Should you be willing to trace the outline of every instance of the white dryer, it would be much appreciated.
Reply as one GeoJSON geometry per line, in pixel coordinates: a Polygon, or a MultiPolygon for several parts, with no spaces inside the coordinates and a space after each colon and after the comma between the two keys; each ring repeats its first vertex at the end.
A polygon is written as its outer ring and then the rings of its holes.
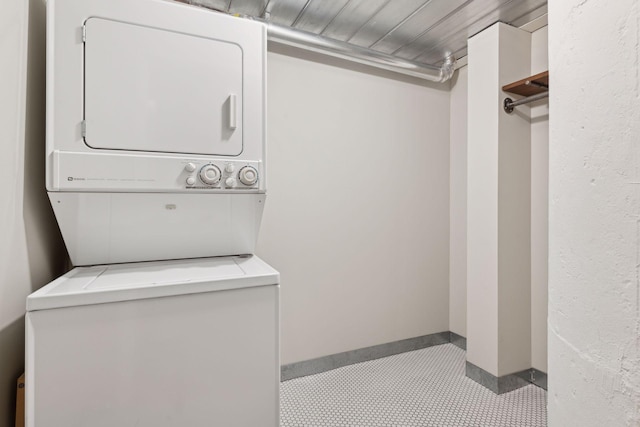
{"type": "Polygon", "coordinates": [[[30,427],[210,427],[278,427],[279,373],[278,354],[278,273],[255,256],[123,264],[76,268],[28,297],[26,321],[26,425],[30,427]]]}
{"type": "Polygon", "coordinates": [[[49,0],[47,15],[47,128],[46,187],[73,265],[85,265],[254,253],[266,192],[265,145],[265,112],[266,30],[263,24],[183,4],[160,0],[49,0]]]}

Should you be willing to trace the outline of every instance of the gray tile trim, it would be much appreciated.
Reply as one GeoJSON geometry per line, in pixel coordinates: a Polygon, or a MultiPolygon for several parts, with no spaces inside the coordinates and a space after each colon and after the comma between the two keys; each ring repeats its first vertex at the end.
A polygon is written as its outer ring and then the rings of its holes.
{"type": "Polygon", "coordinates": [[[281,366],[281,381],[285,381],[291,379],[319,373],[345,366],[357,363],[376,359],[401,353],[425,348],[450,342],[450,332],[447,331],[378,345],[331,355],[305,361],[298,362],[281,366]]]}
{"type": "MultiPolygon", "coordinates": [[[[447,331],[378,345],[331,355],[281,366],[281,381],[292,379],[324,372],[344,366],[367,361],[442,344],[451,343],[466,351],[466,338],[453,332],[447,331]]],[[[498,394],[509,392],[527,385],[532,384],[547,390],[547,374],[543,372],[533,368],[500,377],[496,377],[486,371],[467,361],[466,366],[466,376],[498,394]]]]}
{"type": "Polygon", "coordinates": [[[450,342],[460,348],[466,351],[466,338],[453,332],[449,332],[450,336],[450,342]]]}
{"type": "Polygon", "coordinates": [[[497,377],[478,367],[470,362],[466,361],[466,376],[476,382],[480,384],[489,389],[498,395],[498,384],[497,377]]]}
{"type": "Polygon", "coordinates": [[[519,374],[510,374],[499,377],[493,375],[479,367],[467,361],[466,364],[466,376],[484,386],[497,394],[501,394],[512,391],[530,384],[529,380],[523,379],[519,374]]]}
{"type": "Polygon", "coordinates": [[[547,374],[541,371],[534,368],[530,369],[526,370],[513,374],[522,378],[530,383],[535,385],[547,391],[547,374]]]}

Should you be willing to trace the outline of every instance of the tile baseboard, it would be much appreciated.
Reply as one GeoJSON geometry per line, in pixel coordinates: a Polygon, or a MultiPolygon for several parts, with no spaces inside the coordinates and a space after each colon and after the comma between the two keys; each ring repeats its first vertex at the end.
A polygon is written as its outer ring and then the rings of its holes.
{"type": "Polygon", "coordinates": [[[513,374],[519,376],[524,379],[530,383],[535,385],[547,391],[547,375],[545,372],[532,368],[530,369],[526,370],[513,374]]]}
{"type": "Polygon", "coordinates": [[[547,378],[546,374],[533,368],[510,374],[499,377],[497,377],[481,368],[467,361],[466,364],[466,376],[497,394],[501,394],[509,392],[528,385],[533,384],[546,390],[547,378]]]}
{"type": "Polygon", "coordinates": [[[481,368],[468,361],[466,363],[466,376],[497,394],[501,394],[512,391],[530,384],[529,382],[516,374],[511,374],[497,377],[481,368]]]}
{"type": "Polygon", "coordinates": [[[450,336],[450,343],[455,345],[460,348],[466,351],[466,338],[453,332],[449,332],[450,336]]]}
{"type": "Polygon", "coordinates": [[[330,355],[309,360],[288,364],[281,366],[281,381],[283,381],[324,372],[344,366],[376,359],[406,352],[443,344],[450,343],[450,333],[447,331],[402,340],[378,345],[330,355]]]}
{"type": "MultiPolygon", "coordinates": [[[[297,362],[281,366],[281,382],[297,378],[329,371],[337,368],[406,352],[427,348],[432,346],[450,343],[466,351],[466,338],[451,331],[446,331],[392,342],[330,355],[304,361],[297,362]]],[[[533,368],[500,377],[496,377],[479,367],[467,361],[466,366],[466,376],[491,390],[497,394],[505,393],[527,385],[533,384],[547,391],[547,374],[543,372],[533,368]]]]}

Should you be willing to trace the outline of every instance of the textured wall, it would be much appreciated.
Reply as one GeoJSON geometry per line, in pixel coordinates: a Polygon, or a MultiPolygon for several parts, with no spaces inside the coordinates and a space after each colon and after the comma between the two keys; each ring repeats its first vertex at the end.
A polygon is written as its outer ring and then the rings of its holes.
{"type": "Polygon", "coordinates": [[[407,338],[448,330],[449,212],[449,84],[437,85],[282,47],[268,55],[268,148],[269,188],[257,253],[281,272],[282,282],[281,304],[282,362],[288,363],[407,338]]]}
{"type": "Polygon", "coordinates": [[[549,426],[554,427],[575,426],[588,427],[640,425],[640,278],[638,269],[640,248],[640,96],[639,85],[640,5],[637,0],[621,0],[613,2],[574,0],[551,0],[549,4],[549,55],[551,83],[550,115],[549,242],[549,426]]]}
{"type": "Polygon", "coordinates": [[[0,6],[0,145],[2,152],[0,159],[0,218],[0,427],[13,426],[14,401],[17,377],[24,371],[24,319],[26,296],[49,281],[61,272],[66,255],[44,188],[45,60],[44,40],[45,14],[43,1],[6,0],[0,6]]]}

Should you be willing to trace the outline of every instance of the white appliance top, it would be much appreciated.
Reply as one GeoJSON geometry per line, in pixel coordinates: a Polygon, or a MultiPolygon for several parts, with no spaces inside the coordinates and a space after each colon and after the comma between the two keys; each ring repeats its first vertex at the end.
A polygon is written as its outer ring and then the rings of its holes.
{"type": "Polygon", "coordinates": [[[279,280],[279,273],[256,256],[235,256],[172,261],[164,261],[80,267],[75,268],[27,297],[27,311],[32,311],[84,305],[98,304],[143,299],[208,292],[278,284],[279,280]]]}

